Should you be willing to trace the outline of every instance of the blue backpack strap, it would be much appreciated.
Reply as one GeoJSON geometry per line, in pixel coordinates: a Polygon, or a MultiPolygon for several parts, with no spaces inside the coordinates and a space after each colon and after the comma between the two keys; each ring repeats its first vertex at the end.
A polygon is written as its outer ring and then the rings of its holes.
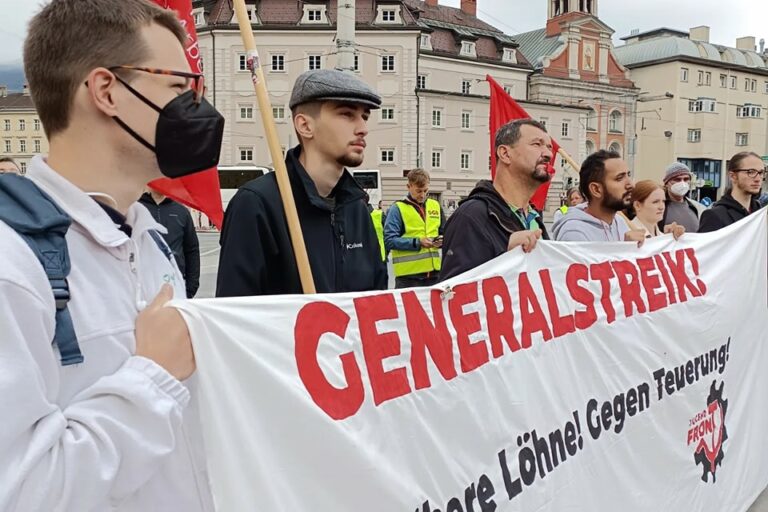
{"type": "Polygon", "coordinates": [[[0,219],[17,232],[24,240],[38,259],[46,272],[56,304],[54,344],[58,347],[62,366],[81,363],[85,360],[80,350],[68,306],[70,295],[67,278],[71,268],[68,250],[65,236],[71,224],[71,218],[60,209],[52,199],[29,179],[13,174],[1,174],[0,179],[0,219]]]}
{"type": "Polygon", "coordinates": [[[148,231],[151,237],[157,246],[169,261],[173,261],[173,254],[167,243],[165,241],[160,233],[156,230],[153,229],[148,231]]]}

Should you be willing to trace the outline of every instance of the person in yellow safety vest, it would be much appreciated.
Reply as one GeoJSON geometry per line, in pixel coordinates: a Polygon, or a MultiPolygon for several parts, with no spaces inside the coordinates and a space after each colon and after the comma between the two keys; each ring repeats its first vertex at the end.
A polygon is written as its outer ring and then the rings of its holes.
{"type": "Polygon", "coordinates": [[[384,238],[387,251],[391,251],[394,271],[396,288],[430,286],[438,282],[441,265],[441,257],[442,235],[445,222],[442,210],[438,201],[427,198],[430,182],[429,174],[424,169],[413,169],[408,174],[407,195],[403,200],[399,200],[389,209],[384,227],[384,238]]]}
{"type": "Polygon", "coordinates": [[[562,206],[555,211],[554,216],[553,223],[558,221],[564,215],[567,213],[569,208],[582,204],[584,200],[577,186],[572,188],[568,189],[566,197],[566,204],[562,206]]]}
{"type": "Polygon", "coordinates": [[[371,216],[381,251],[381,255],[382,261],[386,261],[387,252],[385,248],[384,237],[384,224],[386,216],[382,209],[382,202],[380,201],[377,209],[371,211],[371,216]]]}

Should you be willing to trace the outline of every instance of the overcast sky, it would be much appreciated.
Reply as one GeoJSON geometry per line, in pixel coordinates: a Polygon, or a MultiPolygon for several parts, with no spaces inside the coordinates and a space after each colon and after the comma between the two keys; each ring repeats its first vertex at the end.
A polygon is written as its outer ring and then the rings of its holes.
{"type": "MultiPolygon", "coordinates": [[[[700,25],[709,25],[711,29],[711,42],[735,47],[736,38],[744,36],[755,36],[758,42],[762,37],[768,39],[768,28],[764,25],[768,17],[768,3],[764,0],[633,0],[599,0],[599,18],[616,31],[614,41],[620,44],[617,38],[628,35],[634,27],[644,31],[664,26],[684,30],[700,25]]],[[[477,0],[479,17],[511,35],[544,27],[546,20],[546,0],[477,0]]],[[[0,0],[0,64],[21,63],[21,48],[28,20],[43,2],[39,0],[0,0]]],[[[458,6],[461,0],[440,0],[441,4],[458,6]]]]}

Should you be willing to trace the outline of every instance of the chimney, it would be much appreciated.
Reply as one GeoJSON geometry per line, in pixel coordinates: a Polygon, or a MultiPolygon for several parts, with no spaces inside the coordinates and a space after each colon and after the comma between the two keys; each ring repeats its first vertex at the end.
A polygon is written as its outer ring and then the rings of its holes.
{"type": "Polygon", "coordinates": [[[759,52],[760,54],[764,54],[765,52],[765,39],[760,39],[759,46],[759,52]]]}
{"type": "Polygon", "coordinates": [[[744,37],[736,39],[736,48],[740,50],[754,51],[756,50],[755,37],[751,36],[744,37]]]}
{"type": "Polygon", "coordinates": [[[28,83],[25,82],[23,86],[23,95],[28,96],[30,96],[30,91],[28,83]]]}
{"type": "Polygon", "coordinates": [[[477,0],[461,0],[460,7],[462,12],[468,15],[475,17],[477,12],[477,0]]]}
{"type": "Polygon", "coordinates": [[[706,43],[710,43],[710,27],[705,25],[691,28],[689,32],[689,39],[693,41],[697,41],[706,43]]]}
{"type": "Polygon", "coordinates": [[[0,84],[0,98],[5,97],[7,97],[8,92],[8,88],[7,85],[3,84],[0,84]]]}
{"type": "Polygon", "coordinates": [[[426,0],[425,2],[427,6],[435,7],[438,6],[438,0],[426,0]]]}

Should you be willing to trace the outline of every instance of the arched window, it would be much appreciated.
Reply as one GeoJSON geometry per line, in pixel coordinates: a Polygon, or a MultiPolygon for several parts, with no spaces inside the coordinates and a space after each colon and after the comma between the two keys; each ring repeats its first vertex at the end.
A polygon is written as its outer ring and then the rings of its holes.
{"type": "Polygon", "coordinates": [[[590,108],[587,114],[586,127],[588,131],[597,131],[597,113],[594,109],[590,108]]]}
{"type": "Polygon", "coordinates": [[[595,146],[593,142],[589,139],[587,139],[585,146],[587,156],[595,152],[595,146]]]}
{"type": "Polygon", "coordinates": [[[609,118],[609,131],[616,133],[622,133],[622,114],[617,110],[615,110],[610,113],[609,118]]]}
{"type": "Polygon", "coordinates": [[[611,151],[613,151],[617,153],[623,157],[622,149],[620,144],[615,141],[610,144],[609,149],[611,151]]]}

